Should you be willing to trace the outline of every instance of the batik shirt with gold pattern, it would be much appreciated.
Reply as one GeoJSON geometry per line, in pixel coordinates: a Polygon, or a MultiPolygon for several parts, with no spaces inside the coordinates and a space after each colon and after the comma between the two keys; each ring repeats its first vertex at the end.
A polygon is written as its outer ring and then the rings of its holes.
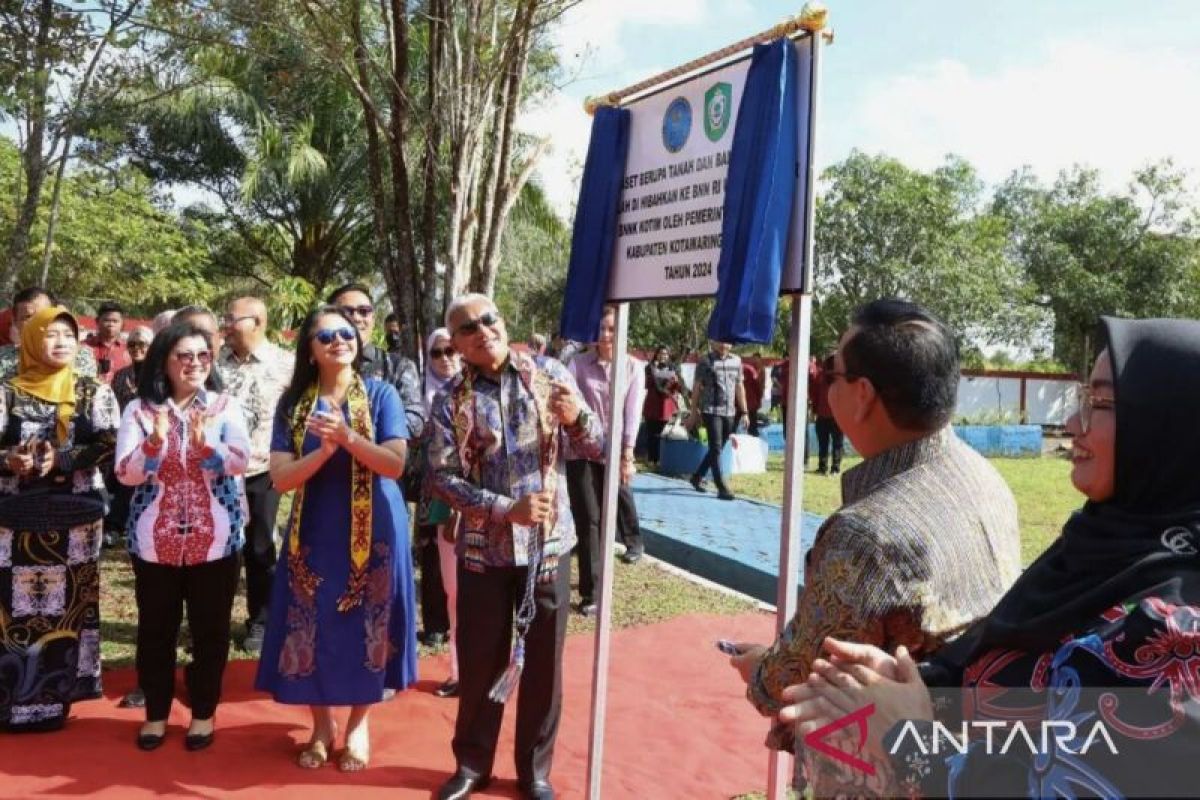
{"type": "MultiPolygon", "coordinates": [[[[795,616],[762,660],[750,682],[747,696],[762,713],[776,715],[783,705],[782,692],[788,686],[804,682],[826,636],[873,645],[890,651],[903,644],[918,658],[934,650],[990,610],[1020,572],[1020,546],[1016,503],[1009,488],[991,465],[946,427],[931,435],[878,454],[842,475],[843,506],[823,523],[806,558],[804,584],[795,616]]],[[[874,777],[811,751],[797,760],[798,782],[810,782],[818,796],[887,796],[892,790],[890,768],[878,761],[874,777]]],[[[792,728],[777,722],[768,737],[768,746],[798,752],[792,728]]]]}

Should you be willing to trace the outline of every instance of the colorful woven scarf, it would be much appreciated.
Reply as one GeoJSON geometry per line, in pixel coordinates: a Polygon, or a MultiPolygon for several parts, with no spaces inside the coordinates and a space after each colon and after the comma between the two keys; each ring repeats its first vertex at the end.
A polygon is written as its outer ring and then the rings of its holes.
{"type": "MultiPolygon", "coordinates": [[[[510,350],[510,362],[533,401],[537,415],[539,432],[539,462],[542,479],[542,489],[556,495],[558,476],[557,466],[559,421],[550,409],[549,400],[553,386],[549,375],[539,368],[531,356],[510,350]]],[[[479,425],[473,383],[478,368],[468,365],[463,371],[463,379],[451,393],[451,415],[457,449],[463,476],[478,484],[481,478],[481,455],[474,445],[474,433],[479,425]]],[[[532,557],[535,550],[540,561],[544,541],[549,532],[553,531],[557,522],[557,504],[554,504],[548,519],[540,527],[538,535],[530,539],[530,567],[536,570],[532,557]]],[[[483,563],[482,548],[468,540],[465,544],[464,558],[468,563],[483,563]]],[[[557,557],[542,560],[539,579],[544,581],[552,578],[557,564],[557,557]]]]}
{"type": "MultiPolygon", "coordinates": [[[[347,588],[337,601],[337,611],[345,613],[362,604],[365,591],[372,533],[373,489],[373,473],[356,459],[352,459],[350,539],[349,545],[350,573],[347,588]]],[[[314,600],[317,587],[323,580],[306,564],[300,544],[300,522],[303,511],[305,487],[302,483],[295,491],[287,538],[290,579],[290,587],[295,594],[314,600]]],[[[354,432],[368,441],[375,441],[368,398],[363,378],[356,374],[347,391],[346,400],[349,407],[350,425],[354,432]]],[[[296,456],[301,457],[307,426],[307,419],[316,407],[318,392],[315,384],[308,389],[294,408],[291,421],[291,436],[296,456]]]]}

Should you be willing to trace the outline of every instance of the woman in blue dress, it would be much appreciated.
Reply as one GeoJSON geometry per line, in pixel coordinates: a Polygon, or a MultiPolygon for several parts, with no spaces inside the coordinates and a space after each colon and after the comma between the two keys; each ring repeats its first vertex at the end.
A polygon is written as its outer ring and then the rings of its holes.
{"type": "Polygon", "coordinates": [[[296,761],[303,768],[318,768],[329,760],[338,732],[332,707],[350,706],[344,747],[336,761],[342,771],[362,770],[369,761],[368,711],[383,698],[385,689],[402,690],[416,680],[415,605],[406,507],[396,479],[403,473],[408,435],[402,404],[394,386],[359,375],[362,343],[354,326],[335,306],[321,306],[305,319],[299,331],[295,374],[276,412],[270,470],[274,485],[281,492],[295,491],[284,551],[275,577],[265,640],[256,681],[257,688],[272,693],[277,702],[310,705],[314,731],[296,761]]]}

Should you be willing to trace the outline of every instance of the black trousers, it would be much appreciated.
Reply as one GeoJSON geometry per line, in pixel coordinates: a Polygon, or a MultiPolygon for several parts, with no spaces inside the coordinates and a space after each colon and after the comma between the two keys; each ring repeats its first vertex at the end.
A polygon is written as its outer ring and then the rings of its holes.
{"type": "Polygon", "coordinates": [[[220,698],[221,684],[229,649],[232,605],[239,576],[239,560],[236,554],[216,561],[190,566],[167,566],[132,557],[138,618],[136,663],[139,685],[146,697],[146,719],[151,722],[167,719],[174,694],[177,641],[185,603],[193,650],[193,660],[186,670],[186,682],[193,719],[207,719],[213,716],[220,698]]]}
{"type": "Polygon", "coordinates": [[[277,557],[275,538],[276,520],[280,499],[279,493],[273,488],[269,474],[265,473],[245,479],[245,486],[249,509],[249,518],[246,533],[246,544],[243,556],[245,564],[248,623],[265,625],[277,557]]]}
{"type": "Polygon", "coordinates": [[[711,468],[714,482],[720,492],[725,492],[729,491],[724,481],[720,466],[720,457],[722,449],[733,431],[735,416],[730,416],[707,414],[703,414],[703,419],[708,439],[706,455],[697,469],[696,476],[702,480],[707,472],[711,468]]]}
{"type": "MultiPolygon", "coordinates": [[[[603,565],[603,554],[600,528],[605,464],[586,460],[569,460],[567,464],[568,493],[578,538],[576,549],[579,567],[580,595],[585,603],[594,600],[596,587],[600,584],[603,565]]],[[[644,548],[636,507],[629,487],[623,485],[618,488],[617,535],[630,551],[643,552],[644,548]]]]}
{"type": "Polygon", "coordinates": [[[437,538],[439,534],[437,525],[424,525],[418,527],[417,544],[417,560],[420,566],[420,591],[422,618],[422,630],[426,636],[433,633],[447,634],[450,628],[446,593],[443,585],[438,544],[437,538]]]}
{"type": "MultiPolygon", "coordinates": [[[[525,593],[526,568],[490,568],[481,573],[466,569],[460,559],[458,567],[458,609],[457,644],[460,669],[459,703],[452,748],[459,768],[474,775],[489,776],[492,772],[504,706],[487,698],[490,688],[509,663],[514,613],[525,593]]],[[[516,697],[517,707],[515,758],[518,781],[524,784],[549,777],[562,706],[562,657],[569,607],[569,563],[563,558],[553,581],[536,585],[537,612],[526,639],[525,663],[516,697]]]]}
{"type": "Polygon", "coordinates": [[[655,464],[659,463],[661,448],[661,435],[667,424],[666,420],[653,420],[647,419],[643,421],[643,425],[646,431],[648,458],[650,462],[655,464]]]}
{"type": "Polygon", "coordinates": [[[844,436],[833,417],[825,417],[817,416],[815,423],[815,430],[818,441],[819,467],[827,466],[831,448],[834,468],[840,468],[844,450],[844,436]]]}

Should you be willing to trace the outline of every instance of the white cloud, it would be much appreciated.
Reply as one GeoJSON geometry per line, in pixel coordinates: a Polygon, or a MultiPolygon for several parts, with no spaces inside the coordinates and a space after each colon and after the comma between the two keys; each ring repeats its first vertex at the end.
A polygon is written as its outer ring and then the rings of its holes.
{"type": "Polygon", "coordinates": [[[1200,130],[1200,107],[1193,100],[1200,95],[1200,56],[1173,50],[1136,51],[1116,45],[1066,40],[1050,43],[1034,62],[990,72],[972,71],[959,61],[943,60],[870,84],[849,121],[826,120],[825,133],[836,133],[841,141],[823,143],[831,160],[842,158],[851,147],[889,154],[925,169],[939,164],[947,152],[959,154],[976,166],[986,180],[996,182],[1026,163],[1044,180],[1076,162],[1099,168],[1110,187],[1124,186],[1135,168],[1167,156],[1194,172],[1200,172],[1200,150],[1195,133],[1200,130]]]}
{"type": "Polygon", "coordinates": [[[711,25],[715,18],[737,18],[750,8],[746,0],[585,0],[566,14],[554,34],[562,65],[579,81],[562,89],[540,107],[522,115],[521,128],[529,133],[551,138],[551,149],[543,157],[536,173],[554,208],[566,219],[576,199],[591,129],[591,118],[582,110],[585,95],[614,90],[662,71],[668,66],[650,66],[629,52],[624,41],[631,31],[661,30],[672,38],[653,54],[657,60],[679,53],[680,63],[705,53],[692,51],[682,33],[711,25]]]}

